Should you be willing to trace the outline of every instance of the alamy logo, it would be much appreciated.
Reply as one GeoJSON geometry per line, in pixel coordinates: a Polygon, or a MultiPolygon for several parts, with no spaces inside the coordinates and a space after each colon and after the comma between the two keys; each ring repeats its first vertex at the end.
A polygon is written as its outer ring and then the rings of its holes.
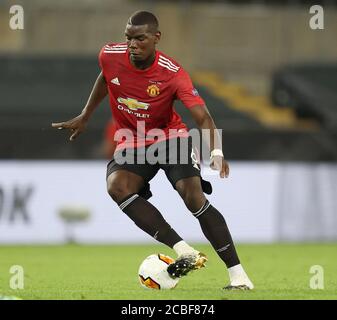
{"type": "MultiPolygon", "coordinates": [[[[222,149],[222,129],[215,129],[212,133],[212,130],[204,129],[200,130],[194,127],[189,131],[181,129],[170,128],[168,132],[158,128],[154,128],[146,130],[146,121],[137,121],[137,128],[133,131],[129,129],[123,128],[116,130],[114,137],[114,141],[120,142],[121,152],[115,153],[115,161],[119,164],[135,164],[143,164],[147,162],[151,164],[161,163],[162,164],[190,164],[199,171],[200,169],[200,159],[207,161],[210,157],[209,147],[211,143],[211,136],[217,136],[217,147],[222,149]],[[178,141],[177,137],[185,137],[178,141]],[[188,145],[190,141],[192,150],[188,145]],[[128,149],[122,150],[126,145],[128,149]],[[181,136],[182,130],[185,133],[181,136]],[[146,143],[151,141],[151,145],[146,143]],[[141,142],[139,146],[136,145],[141,142]]],[[[222,168],[221,167],[223,157],[218,157],[222,160],[218,168],[222,168]]]]}
{"type": "Polygon", "coordinates": [[[314,275],[310,278],[310,280],[309,285],[311,289],[317,290],[318,289],[324,289],[324,270],[322,266],[318,265],[314,265],[310,267],[309,273],[314,275]]]}
{"type": "Polygon", "coordinates": [[[10,18],[9,23],[9,27],[13,30],[23,30],[24,28],[24,10],[22,6],[20,5],[12,5],[10,8],[9,12],[12,16],[10,18]]]}
{"type": "Polygon", "coordinates": [[[310,14],[314,14],[310,19],[309,24],[311,29],[313,30],[320,29],[320,30],[324,29],[324,11],[322,6],[318,5],[312,5],[309,10],[310,14]]]}
{"type": "Polygon", "coordinates": [[[12,275],[9,281],[9,286],[12,290],[16,290],[20,289],[20,290],[24,289],[24,270],[22,266],[18,265],[14,265],[10,267],[10,272],[12,275]]]}

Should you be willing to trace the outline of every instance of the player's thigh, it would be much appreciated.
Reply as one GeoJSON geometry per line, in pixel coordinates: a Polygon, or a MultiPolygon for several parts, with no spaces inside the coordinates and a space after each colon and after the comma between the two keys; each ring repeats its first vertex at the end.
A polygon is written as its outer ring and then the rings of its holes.
{"type": "MultiPolygon", "coordinates": [[[[168,179],[176,190],[176,184],[178,180],[181,180],[186,178],[197,177],[196,179],[188,180],[189,181],[196,181],[192,183],[193,185],[198,184],[200,185],[200,181],[198,183],[198,177],[200,179],[200,165],[195,153],[192,147],[191,140],[187,138],[178,138],[166,145],[166,163],[161,163],[159,168],[163,169],[168,179]]],[[[192,182],[185,182],[190,184],[192,182]]]]}
{"type": "Polygon", "coordinates": [[[143,177],[135,173],[123,169],[119,169],[111,173],[107,178],[107,186],[108,192],[112,197],[125,196],[129,194],[136,193],[143,188],[145,183],[143,177]]]}
{"type": "Polygon", "coordinates": [[[191,164],[178,164],[165,166],[163,168],[168,179],[171,183],[174,189],[176,189],[179,194],[183,200],[186,206],[191,212],[195,212],[199,210],[204,204],[206,200],[202,189],[200,171],[195,167],[191,164]]]}
{"type": "Polygon", "coordinates": [[[159,168],[155,166],[153,166],[146,164],[118,164],[113,158],[109,163],[107,167],[107,187],[109,195],[117,202],[118,202],[124,199],[129,195],[133,193],[138,193],[146,199],[151,197],[150,187],[148,182],[152,179],[157,172],[159,168]]]}
{"type": "Polygon", "coordinates": [[[175,190],[176,189],[190,211],[197,211],[204,204],[205,200],[201,183],[200,165],[190,139],[184,138],[178,138],[176,142],[168,146],[169,159],[172,160],[172,154],[176,159],[177,164],[165,164],[161,166],[175,190]]]}

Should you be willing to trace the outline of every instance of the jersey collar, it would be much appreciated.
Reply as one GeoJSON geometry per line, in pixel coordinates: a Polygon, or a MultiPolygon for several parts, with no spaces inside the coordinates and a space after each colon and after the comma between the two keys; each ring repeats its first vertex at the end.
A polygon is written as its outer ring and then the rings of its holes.
{"type": "Polygon", "coordinates": [[[156,68],[158,62],[159,56],[159,51],[156,50],[156,54],[155,59],[152,65],[145,69],[144,70],[140,69],[137,68],[132,65],[129,59],[129,58],[130,53],[128,49],[125,55],[126,61],[127,66],[133,71],[139,73],[146,73],[151,71],[155,68],[156,68]]]}

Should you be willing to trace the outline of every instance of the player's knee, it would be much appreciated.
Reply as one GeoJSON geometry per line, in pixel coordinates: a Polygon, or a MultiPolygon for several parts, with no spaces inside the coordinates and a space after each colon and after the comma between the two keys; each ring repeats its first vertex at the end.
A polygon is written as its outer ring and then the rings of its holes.
{"type": "Polygon", "coordinates": [[[124,199],[129,195],[134,192],[131,191],[133,190],[129,190],[125,184],[118,183],[115,181],[108,181],[107,185],[107,189],[108,193],[113,200],[117,203],[121,202],[124,199]]]}
{"type": "Polygon", "coordinates": [[[184,202],[189,211],[193,213],[194,212],[198,211],[202,206],[205,203],[206,199],[203,193],[197,192],[192,191],[194,190],[185,190],[181,195],[184,202]]]}
{"type": "Polygon", "coordinates": [[[186,204],[187,209],[191,212],[193,213],[198,211],[203,205],[205,201],[201,201],[200,199],[193,199],[191,200],[187,203],[186,204]]]}
{"type": "Polygon", "coordinates": [[[195,212],[199,210],[204,204],[206,200],[201,188],[199,185],[193,184],[187,185],[182,181],[181,181],[176,184],[176,188],[178,192],[183,200],[186,206],[190,212],[195,212]]]}

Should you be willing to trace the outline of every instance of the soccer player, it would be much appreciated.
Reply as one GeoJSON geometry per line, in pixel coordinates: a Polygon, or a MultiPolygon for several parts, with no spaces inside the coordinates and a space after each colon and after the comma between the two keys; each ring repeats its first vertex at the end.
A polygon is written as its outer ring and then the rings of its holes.
{"type": "Polygon", "coordinates": [[[101,70],[86,104],[80,115],[68,121],[51,124],[54,128],[71,130],[71,141],[84,131],[91,114],[108,93],[117,132],[124,129],[131,133],[133,139],[119,139],[115,153],[107,168],[107,189],[110,196],[119,206],[122,211],[140,228],[158,241],[174,249],[178,256],[175,262],[167,268],[172,277],[181,277],[190,271],[203,267],[207,260],[206,256],[190,246],[174,231],[157,209],[148,200],[151,196],[149,181],[155,176],[159,169],[163,169],[168,179],[183,200],[187,208],[198,221],[204,234],[228,268],[230,283],[224,289],[252,289],[253,285],[240,263],[230,232],[222,215],[205,197],[204,192],[210,193],[209,186],[201,177],[199,168],[196,164],[192,145],[188,141],[188,129],[173,107],[174,99],[180,99],[189,111],[199,128],[210,132],[210,167],[218,171],[221,178],[228,177],[229,167],[223,156],[221,142],[217,129],[204,101],[194,87],[188,74],[178,62],[155,48],[162,36],[158,28],[158,20],[151,12],[138,11],[129,18],[125,31],[126,43],[111,43],[104,46],[99,53],[99,63],[101,70]],[[157,145],[158,154],[169,152],[164,160],[168,160],[174,152],[172,145],[179,146],[186,146],[185,150],[190,156],[187,164],[180,160],[181,154],[177,152],[178,164],[171,164],[164,161],[153,164],[146,159],[145,163],[134,161],[123,163],[117,160],[124,154],[131,154],[131,159],[137,159],[138,155],[157,145]],[[156,138],[148,134],[153,129],[161,129],[164,134],[156,138]],[[145,135],[139,134],[139,125],[142,121],[145,135]]]}

